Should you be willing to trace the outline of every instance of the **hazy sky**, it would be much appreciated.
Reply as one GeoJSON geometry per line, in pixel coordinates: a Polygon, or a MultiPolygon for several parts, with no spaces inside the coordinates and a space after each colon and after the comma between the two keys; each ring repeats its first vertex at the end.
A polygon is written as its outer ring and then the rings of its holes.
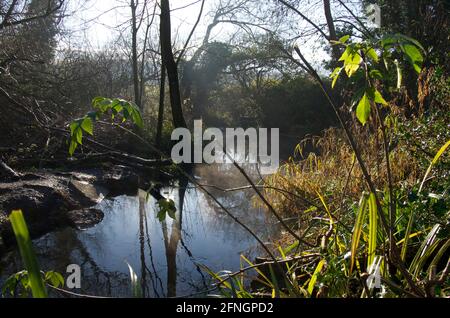
{"type": "MultiPolygon", "coordinates": [[[[69,0],[69,6],[68,11],[71,16],[66,23],[66,27],[73,32],[70,45],[85,45],[89,43],[91,49],[100,49],[118,37],[118,29],[127,27],[130,16],[129,0],[69,0]]],[[[200,11],[201,1],[197,0],[171,0],[172,18],[172,28],[173,36],[179,40],[183,44],[196,20],[200,11]]],[[[301,45],[303,53],[318,66],[323,60],[327,58],[327,54],[323,50],[323,43],[318,42],[316,36],[309,41],[301,45]]],[[[206,0],[201,21],[197,28],[191,43],[195,43],[203,37],[207,26],[212,19],[212,13],[216,5],[218,0],[206,0]]],[[[228,35],[232,32],[233,28],[230,24],[221,23],[214,30],[211,40],[215,40],[226,39],[228,35]]],[[[310,14],[310,18],[319,24],[324,22],[323,12],[320,9],[310,14]]],[[[298,29],[302,30],[310,27],[307,23],[299,18],[298,29]]],[[[318,2],[320,8],[320,1],[309,0],[304,3],[313,5],[318,2]]],[[[153,10],[153,0],[150,9],[153,10]]]]}
{"type": "MultiPolygon", "coordinates": [[[[129,0],[87,0],[70,0],[69,5],[69,11],[71,16],[65,25],[74,32],[78,38],[85,37],[95,47],[101,47],[116,37],[118,33],[117,27],[125,26],[126,21],[130,18],[129,0]]],[[[181,37],[187,37],[199,14],[201,5],[201,1],[195,0],[171,0],[172,18],[172,28],[174,34],[178,33],[181,37]]],[[[214,0],[206,0],[203,16],[207,18],[207,14],[213,9],[214,0]]],[[[197,29],[197,35],[206,29],[204,22],[209,19],[203,18],[197,29]]],[[[153,3],[150,8],[153,9],[153,3]]]]}

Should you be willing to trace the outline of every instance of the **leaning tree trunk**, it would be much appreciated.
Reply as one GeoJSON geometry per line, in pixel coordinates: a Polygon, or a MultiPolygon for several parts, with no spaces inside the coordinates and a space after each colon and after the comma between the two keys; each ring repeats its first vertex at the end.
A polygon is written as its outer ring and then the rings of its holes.
{"type": "Polygon", "coordinates": [[[169,0],[161,0],[160,32],[161,50],[163,64],[166,67],[170,94],[170,99],[172,111],[173,121],[175,128],[186,128],[187,126],[183,115],[180,91],[180,88],[177,65],[172,50],[171,27],[170,8],[169,0]]]}

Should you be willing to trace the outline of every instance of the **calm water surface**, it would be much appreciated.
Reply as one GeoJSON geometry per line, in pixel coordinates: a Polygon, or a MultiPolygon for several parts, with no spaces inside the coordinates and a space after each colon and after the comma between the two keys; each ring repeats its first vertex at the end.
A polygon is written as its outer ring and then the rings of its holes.
{"type": "MultiPolygon", "coordinates": [[[[241,253],[251,259],[263,253],[254,238],[217,206],[208,196],[191,184],[168,187],[162,191],[164,196],[173,200],[177,207],[177,216],[175,220],[168,217],[165,222],[161,222],[156,218],[157,210],[155,199],[146,200],[146,195],[142,190],[137,197],[122,196],[102,201],[97,207],[103,211],[105,216],[102,222],[92,228],[82,231],[69,228],[48,234],[34,241],[34,246],[43,270],[56,270],[66,276],[66,267],[70,264],[80,264],[82,275],[81,280],[82,288],[73,292],[93,295],[123,297],[131,296],[130,276],[127,262],[132,266],[140,280],[146,297],[167,297],[193,295],[208,289],[211,285],[211,278],[202,266],[204,265],[216,272],[223,270],[235,271],[239,269],[241,253]]],[[[208,188],[229,210],[264,240],[276,237],[278,230],[275,220],[263,209],[256,207],[251,190],[223,192],[213,188],[208,188]]],[[[197,166],[193,173],[199,183],[228,189],[247,185],[246,180],[230,165],[197,166]]],[[[17,251],[13,251],[0,261],[0,266],[3,270],[0,276],[0,286],[7,276],[23,268],[17,251]]],[[[258,176],[255,169],[249,169],[249,173],[257,180],[258,176]]]]}

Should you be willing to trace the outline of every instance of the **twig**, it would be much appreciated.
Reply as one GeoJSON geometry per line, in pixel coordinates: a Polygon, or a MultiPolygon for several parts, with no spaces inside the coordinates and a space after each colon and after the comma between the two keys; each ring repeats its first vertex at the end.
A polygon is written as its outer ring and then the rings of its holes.
{"type": "Polygon", "coordinates": [[[48,287],[59,292],[67,295],[81,298],[100,299],[109,299],[114,297],[95,296],[83,294],[81,294],[69,291],[56,287],[53,286],[49,284],[47,284],[48,287]]]}
{"type": "Polygon", "coordinates": [[[176,61],[177,66],[180,62],[187,49],[187,47],[199,23],[200,22],[204,7],[205,1],[206,0],[202,0],[200,11],[198,15],[198,17],[185,43],[183,48],[180,53],[176,61]]]}
{"type": "Polygon", "coordinates": [[[250,270],[265,266],[268,266],[278,264],[278,265],[287,263],[292,262],[318,257],[322,255],[317,253],[318,254],[301,255],[303,256],[293,257],[288,259],[272,261],[268,261],[256,264],[240,269],[241,270],[226,275],[226,277],[217,282],[211,285],[214,286],[207,290],[196,293],[183,296],[178,296],[174,298],[185,298],[200,295],[214,291],[218,289],[223,283],[232,278],[239,275],[244,273],[250,270]]]}

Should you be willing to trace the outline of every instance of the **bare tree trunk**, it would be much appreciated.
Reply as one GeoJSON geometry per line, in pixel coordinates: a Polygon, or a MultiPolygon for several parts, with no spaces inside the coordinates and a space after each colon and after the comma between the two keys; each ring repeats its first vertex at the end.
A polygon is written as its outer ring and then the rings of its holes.
{"type": "MultiPolygon", "coordinates": [[[[139,94],[139,100],[142,105],[144,100],[145,84],[145,70],[146,54],[147,46],[149,39],[148,40],[151,24],[150,22],[147,26],[145,34],[144,42],[141,59],[140,68],[140,73],[139,94]]],[[[143,104],[142,107],[144,107],[143,104]]]]}
{"type": "Polygon", "coordinates": [[[131,24],[132,22],[132,69],[133,75],[134,95],[135,99],[134,101],[142,111],[141,98],[140,85],[138,65],[137,39],[138,28],[137,27],[137,18],[136,14],[138,2],[134,0],[131,0],[130,7],[131,7],[132,19],[131,24]]]}
{"type": "MultiPolygon", "coordinates": [[[[329,32],[328,41],[337,41],[337,37],[336,30],[334,22],[332,15],[330,3],[330,0],[324,0],[323,3],[324,3],[324,7],[325,15],[329,32]]],[[[339,48],[335,45],[333,45],[332,48],[333,59],[337,61],[339,59],[340,55],[339,48]]]]}
{"type": "Polygon", "coordinates": [[[161,46],[161,51],[163,64],[166,67],[169,85],[171,106],[172,110],[173,121],[175,128],[187,127],[183,114],[181,101],[180,88],[177,65],[172,51],[171,28],[170,5],[168,0],[161,0],[160,36],[161,46]]]}
{"type": "Polygon", "coordinates": [[[162,134],[164,115],[165,92],[165,90],[166,72],[164,63],[162,63],[161,66],[161,72],[160,93],[159,103],[158,116],[157,126],[156,139],[156,146],[159,150],[160,149],[162,140],[162,134]]]}

